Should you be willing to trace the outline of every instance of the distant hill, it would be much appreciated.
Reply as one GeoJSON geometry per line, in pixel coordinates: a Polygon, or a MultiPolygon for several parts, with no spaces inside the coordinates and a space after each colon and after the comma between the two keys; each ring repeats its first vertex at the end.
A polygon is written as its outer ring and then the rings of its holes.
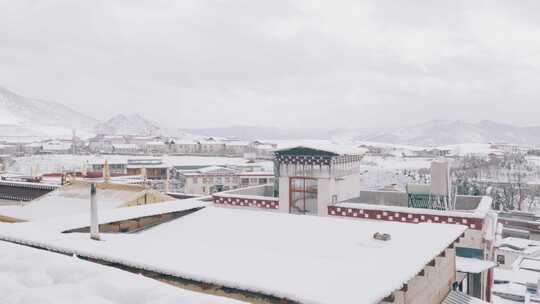
{"type": "Polygon", "coordinates": [[[102,123],[96,124],[94,128],[95,132],[99,134],[110,135],[160,135],[161,129],[158,125],[138,114],[133,114],[129,115],[119,114],[102,123]]]}
{"type": "Polygon", "coordinates": [[[60,103],[21,96],[5,88],[0,87],[0,137],[31,136],[69,136],[74,128],[78,131],[89,132],[97,120],[76,111],[60,103]]]}
{"type": "Polygon", "coordinates": [[[432,146],[466,143],[477,143],[500,142],[519,144],[540,144],[540,127],[521,127],[490,121],[483,121],[476,123],[471,123],[460,121],[434,120],[420,124],[383,131],[358,135],[354,139],[358,140],[402,144],[432,146]]]}

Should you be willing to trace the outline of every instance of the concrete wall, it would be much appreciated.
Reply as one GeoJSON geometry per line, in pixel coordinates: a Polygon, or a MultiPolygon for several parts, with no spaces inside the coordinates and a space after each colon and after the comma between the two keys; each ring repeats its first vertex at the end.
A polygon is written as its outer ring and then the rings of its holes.
{"type": "Polygon", "coordinates": [[[336,188],[336,194],[338,195],[337,202],[342,201],[354,198],[359,197],[360,193],[359,186],[361,182],[361,178],[360,174],[351,174],[335,180],[336,188]]]}
{"type": "Polygon", "coordinates": [[[421,273],[407,282],[406,287],[393,293],[393,301],[382,301],[381,304],[393,303],[394,304],[437,304],[441,303],[450,291],[455,278],[455,249],[451,248],[447,248],[444,252],[433,260],[431,264],[426,265],[421,273]]]}
{"type": "Polygon", "coordinates": [[[317,215],[322,216],[328,216],[328,205],[332,202],[332,197],[336,192],[336,183],[334,179],[318,179],[317,208],[317,215]]]}
{"type": "Polygon", "coordinates": [[[290,202],[289,191],[289,178],[287,177],[280,177],[278,183],[279,181],[279,210],[280,212],[289,213],[290,202]]]}
{"type": "Polygon", "coordinates": [[[232,195],[236,194],[240,195],[261,196],[272,197],[273,195],[273,186],[271,185],[257,185],[259,186],[254,186],[246,188],[239,189],[228,191],[226,191],[226,194],[230,194],[232,195]]]}
{"type": "Polygon", "coordinates": [[[456,196],[456,210],[475,210],[478,206],[483,197],[481,196],[473,196],[460,195],[456,196]]]}
{"type": "Polygon", "coordinates": [[[354,200],[355,202],[379,205],[398,206],[407,207],[408,205],[408,198],[407,193],[403,192],[393,191],[360,191],[360,196],[354,200]]]}

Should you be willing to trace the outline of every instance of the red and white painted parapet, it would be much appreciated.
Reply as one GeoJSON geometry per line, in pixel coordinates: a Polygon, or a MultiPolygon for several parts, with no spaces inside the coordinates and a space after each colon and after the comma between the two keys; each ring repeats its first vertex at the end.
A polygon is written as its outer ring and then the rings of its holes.
{"type": "Polygon", "coordinates": [[[388,210],[373,208],[363,208],[364,204],[356,204],[358,205],[362,205],[362,208],[347,206],[332,205],[328,207],[328,214],[331,216],[337,216],[375,220],[393,221],[397,222],[414,223],[426,223],[460,224],[467,226],[471,229],[478,230],[482,230],[484,220],[480,217],[475,217],[465,213],[461,215],[456,212],[441,211],[424,209],[397,207],[393,210],[388,210]]]}

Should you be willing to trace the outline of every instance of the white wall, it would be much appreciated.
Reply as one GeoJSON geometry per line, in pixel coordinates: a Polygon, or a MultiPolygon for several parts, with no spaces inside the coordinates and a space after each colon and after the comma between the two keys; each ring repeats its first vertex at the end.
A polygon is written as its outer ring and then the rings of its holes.
{"type": "Polygon", "coordinates": [[[289,177],[280,177],[279,180],[279,210],[280,212],[289,213],[289,208],[290,204],[289,197],[289,177]]]}

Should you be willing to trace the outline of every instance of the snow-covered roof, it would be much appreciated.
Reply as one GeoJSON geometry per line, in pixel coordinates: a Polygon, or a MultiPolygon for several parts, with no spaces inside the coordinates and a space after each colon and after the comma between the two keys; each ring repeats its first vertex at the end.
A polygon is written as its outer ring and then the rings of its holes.
{"type": "Polygon", "coordinates": [[[145,145],[150,146],[161,146],[165,145],[165,143],[160,141],[148,141],[150,142],[146,142],[145,145]]]}
{"type": "Polygon", "coordinates": [[[239,301],[195,292],[182,289],[139,275],[118,269],[82,260],[76,257],[72,257],[5,242],[0,242],[0,286],[2,286],[2,303],[53,303],[57,304],[88,303],[167,303],[200,304],[217,303],[223,304],[244,303],[239,301]]]}
{"type": "Polygon", "coordinates": [[[417,275],[427,264],[444,250],[465,231],[465,227],[460,225],[426,224],[413,225],[400,223],[352,220],[233,209],[208,206],[202,210],[136,234],[102,234],[103,242],[90,241],[87,234],[48,234],[39,229],[39,222],[18,224],[2,227],[0,234],[2,238],[20,239],[26,238],[27,242],[36,243],[63,251],[90,256],[112,262],[123,263],[168,274],[210,283],[283,297],[305,303],[377,303],[417,275]],[[379,241],[372,238],[375,232],[390,233],[390,241],[379,241]],[[227,229],[226,238],[220,228],[227,229]]]}
{"type": "Polygon", "coordinates": [[[540,259],[525,258],[521,260],[521,261],[519,264],[519,268],[522,269],[529,270],[533,271],[540,272],[540,259]]]}
{"type": "MultiPolygon", "coordinates": [[[[90,188],[89,184],[80,182],[75,182],[71,185],[67,185],[60,188],[24,205],[4,206],[0,206],[0,215],[21,220],[37,220],[88,212],[90,203],[90,188]]],[[[143,186],[135,185],[98,184],[97,195],[98,206],[100,210],[112,209],[122,207],[129,203],[144,195],[151,192],[153,196],[158,197],[162,201],[173,200],[173,198],[160,194],[152,190],[145,189],[143,186]]]]}
{"type": "Polygon", "coordinates": [[[283,153],[291,150],[298,149],[302,149],[318,151],[335,154],[336,155],[355,155],[364,154],[366,151],[366,149],[357,147],[353,145],[348,145],[328,143],[329,144],[314,143],[306,145],[292,145],[284,147],[280,147],[274,151],[277,153],[283,153]]]}
{"type": "Polygon", "coordinates": [[[126,144],[119,143],[115,144],[112,144],[112,146],[116,149],[138,149],[138,145],[134,144],[126,144]]]}
{"type": "Polygon", "coordinates": [[[42,146],[44,150],[54,151],[67,150],[71,149],[71,143],[67,143],[55,141],[53,141],[51,142],[42,143],[44,144],[42,146]]]}
{"type": "Polygon", "coordinates": [[[525,254],[532,254],[540,251],[540,242],[538,241],[526,239],[511,237],[507,237],[497,242],[496,246],[500,250],[508,251],[517,252],[525,254]]]}
{"type": "Polygon", "coordinates": [[[456,256],[456,270],[460,272],[471,273],[475,273],[475,274],[483,272],[489,269],[497,266],[497,264],[491,261],[482,260],[473,258],[460,257],[456,256]]]}

